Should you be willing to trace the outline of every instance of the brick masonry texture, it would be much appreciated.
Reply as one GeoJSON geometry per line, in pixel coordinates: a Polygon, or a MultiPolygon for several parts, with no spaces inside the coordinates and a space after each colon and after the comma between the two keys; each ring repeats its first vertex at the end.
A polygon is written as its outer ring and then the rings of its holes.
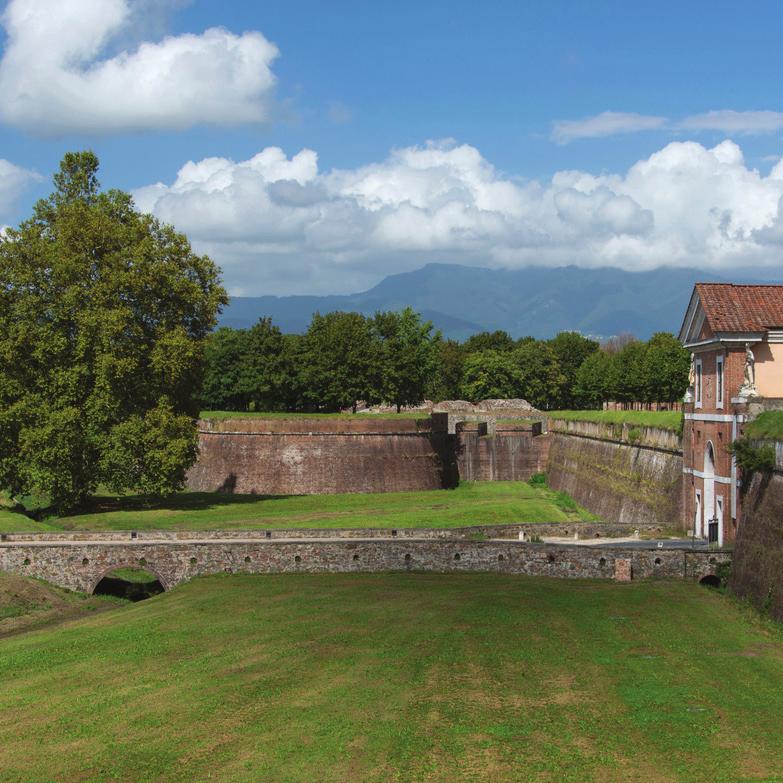
{"type": "Polygon", "coordinates": [[[403,571],[464,572],[495,572],[563,578],[615,579],[616,573],[624,579],[626,567],[616,561],[630,561],[632,579],[667,578],[699,579],[714,572],[717,565],[730,559],[726,552],[694,552],[682,550],[642,550],[533,544],[509,541],[347,539],[308,541],[260,541],[256,540],[111,543],[106,541],[62,543],[0,543],[0,570],[43,579],[69,589],[91,592],[108,572],[121,567],[140,567],[155,573],[166,590],[197,576],[224,573],[328,573],[403,571]]]}
{"type": "Polygon", "coordinates": [[[274,495],[414,491],[454,487],[458,480],[524,480],[544,469],[547,460],[548,438],[534,436],[530,426],[498,425],[491,436],[481,435],[478,423],[458,424],[456,435],[449,435],[446,429],[433,429],[431,420],[344,420],[294,419],[236,419],[200,422],[199,459],[188,475],[187,487],[197,491],[220,491],[274,495]]]}
{"type": "Polygon", "coordinates": [[[738,528],[730,584],[735,593],[750,600],[755,606],[766,611],[777,620],[783,621],[783,475],[777,472],[769,476],[754,474],[749,482],[743,502],[743,518],[738,528]]]}
{"type": "Polygon", "coordinates": [[[319,420],[315,419],[245,420],[232,419],[220,422],[200,421],[199,459],[188,474],[187,485],[189,489],[201,491],[220,491],[267,495],[322,494],[348,492],[384,492],[425,490],[452,486],[457,482],[454,449],[445,433],[433,433],[427,421],[405,420],[319,420]]]}
{"type": "Polygon", "coordinates": [[[548,472],[550,486],[555,489],[565,491],[584,507],[601,518],[616,524],[638,525],[655,524],[664,527],[686,529],[682,511],[683,462],[681,453],[672,450],[597,439],[593,437],[553,432],[550,436],[548,472]]]}
{"type": "Polygon", "coordinates": [[[545,436],[534,436],[530,427],[497,424],[493,435],[483,435],[478,424],[467,423],[459,425],[457,433],[457,461],[460,480],[470,481],[493,481],[528,480],[534,473],[545,471],[548,457],[549,438],[545,436]]]}

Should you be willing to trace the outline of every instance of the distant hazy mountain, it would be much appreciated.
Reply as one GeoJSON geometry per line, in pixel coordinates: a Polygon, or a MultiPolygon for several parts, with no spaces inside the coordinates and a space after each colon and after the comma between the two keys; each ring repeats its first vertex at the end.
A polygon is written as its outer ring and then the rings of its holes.
{"type": "Polygon", "coordinates": [[[478,331],[504,329],[513,336],[549,337],[562,330],[577,330],[584,334],[605,338],[628,331],[645,340],[655,331],[678,331],[694,282],[707,280],[720,281],[726,279],[701,270],[661,268],[647,272],[634,273],[612,268],[587,269],[572,266],[557,268],[533,267],[517,270],[501,270],[442,264],[430,264],[416,271],[389,276],[367,292],[337,296],[234,297],[223,314],[220,325],[246,328],[267,315],[285,332],[303,332],[315,311],[348,310],[371,314],[379,310],[397,310],[410,306],[421,313],[447,336],[461,340],[478,331]]]}

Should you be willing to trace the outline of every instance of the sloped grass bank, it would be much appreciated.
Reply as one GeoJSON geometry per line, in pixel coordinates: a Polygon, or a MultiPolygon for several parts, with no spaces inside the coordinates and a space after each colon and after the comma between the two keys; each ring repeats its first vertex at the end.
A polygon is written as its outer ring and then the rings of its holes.
{"type": "Polygon", "coordinates": [[[226,783],[261,781],[407,781],[501,783],[506,781],[731,783],[779,780],[783,743],[780,725],[783,703],[783,638],[728,598],[695,585],[665,582],[623,585],[483,575],[312,575],[209,577],[143,603],[49,630],[0,640],[0,780],[33,783],[56,780],[159,782],[217,780],[226,783]]]}
{"type": "Polygon", "coordinates": [[[568,498],[545,487],[532,487],[524,482],[464,482],[456,489],[415,492],[267,497],[187,492],[163,499],[132,496],[119,498],[96,497],[86,513],[47,521],[57,529],[78,530],[216,529],[289,528],[352,528],[457,527],[480,524],[526,523],[592,520],[593,516],[568,498]]]}
{"type": "Polygon", "coordinates": [[[681,424],[682,414],[677,411],[637,411],[570,410],[566,411],[547,411],[549,418],[570,421],[583,421],[610,424],[625,424],[642,427],[654,427],[677,432],[681,432],[681,424]]]}
{"type": "Polygon", "coordinates": [[[764,411],[760,415],[745,426],[745,436],[752,439],[783,441],[783,411],[764,411]]]}

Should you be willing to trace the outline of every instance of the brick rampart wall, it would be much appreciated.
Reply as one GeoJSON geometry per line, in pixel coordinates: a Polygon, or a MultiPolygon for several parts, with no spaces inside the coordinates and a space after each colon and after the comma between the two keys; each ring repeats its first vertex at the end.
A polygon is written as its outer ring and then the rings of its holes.
{"type": "Polygon", "coordinates": [[[200,457],[187,476],[187,488],[199,491],[222,491],[268,495],[292,495],[352,492],[382,492],[426,490],[453,486],[456,482],[454,445],[445,433],[433,433],[428,421],[402,420],[367,420],[296,419],[234,420],[200,422],[199,443],[200,457]]]}
{"type": "MultiPolygon", "coordinates": [[[[550,486],[555,489],[565,491],[584,507],[607,522],[632,525],[651,524],[687,530],[682,511],[683,462],[681,453],[665,448],[635,445],[583,435],[550,432],[548,472],[550,486]]],[[[661,442],[667,442],[670,435],[661,430],[661,442]]]]}
{"type": "Polygon", "coordinates": [[[493,434],[483,434],[483,429],[473,423],[460,425],[458,429],[457,459],[460,479],[468,481],[494,481],[527,480],[534,474],[546,470],[549,440],[546,436],[534,436],[531,427],[497,424],[493,434]]]}
{"type": "Polygon", "coordinates": [[[748,485],[743,500],[743,517],[737,531],[734,562],[732,568],[731,587],[738,595],[748,598],[752,603],[778,620],[783,621],[783,473],[776,472],[769,476],[754,474],[748,485]]]}
{"type": "Polygon", "coordinates": [[[498,572],[567,578],[613,579],[630,562],[633,578],[684,578],[697,579],[714,572],[715,566],[731,557],[726,553],[693,552],[682,550],[645,550],[527,544],[509,541],[353,540],[290,541],[242,541],[142,542],[129,543],[83,542],[69,544],[41,543],[0,543],[0,570],[40,578],[70,589],[91,592],[107,573],[119,567],[142,567],[156,574],[166,590],[196,576],[220,573],[348,572],[415,571],[455,572],[498,572]]]}

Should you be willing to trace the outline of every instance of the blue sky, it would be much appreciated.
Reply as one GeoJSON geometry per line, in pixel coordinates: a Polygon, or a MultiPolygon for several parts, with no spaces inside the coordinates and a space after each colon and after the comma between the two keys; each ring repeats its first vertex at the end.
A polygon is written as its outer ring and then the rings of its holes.
{"type": "Polygon", "coordinates": [[[779,87],[783,50],[779,43],[783,7],[775,3],[732,3],[508,2],[224,2],[153,0],[15,0],[5,4],[0,123],[0,225],[13,224],[27,214],[34,198],[48,192],[48,180],[65,150],[90,147],[102,158],[102,183],[134,191],[141,206],[176,224],[223,266],[230,289],[238,293],[301,293],[356,290],[394,272],[439,260],[499,266],[572,263],[642,269],[661,264],[712,268],[780,266],[783,229],[779,203],[783,190],[783,107],[779,87]],[[240,166],[268,148],[280,148],[285,159],[240,166]],[[223,27],[232,35],[202,46],[204,31],[223,27]],[[159,47],[128,67],[140,46],[159,47]],[[81,77],[108,62],[99,81],[81,77]],[[304,149],[318,160],[290,161],[304,149]],[[243,33],[244,54],[242,67],[235,50],[243,33]]]}

